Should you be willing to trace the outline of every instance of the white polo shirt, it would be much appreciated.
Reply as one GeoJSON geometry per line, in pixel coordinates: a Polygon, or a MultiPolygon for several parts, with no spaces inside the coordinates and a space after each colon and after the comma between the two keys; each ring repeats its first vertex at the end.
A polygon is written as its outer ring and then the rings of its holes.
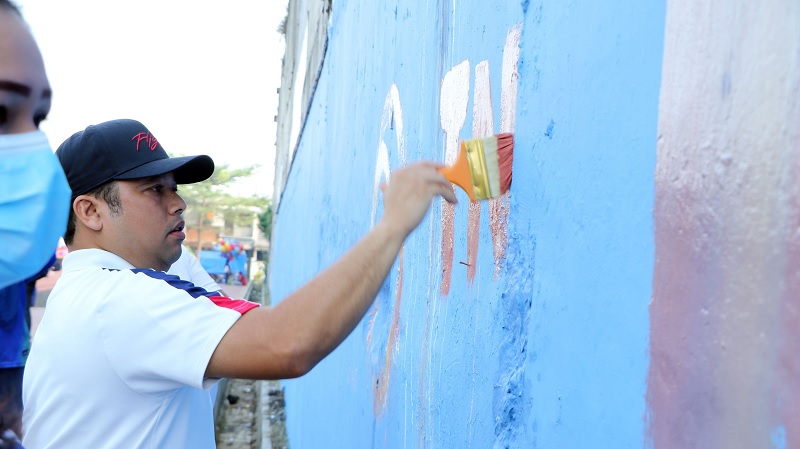
{"type": "Polygon", "coordinates": [[[214,281],[196,257],[190,251],[184,244],[179,258],[169,269],[167,273],[179,276],[181,279],[189,281],[202,288],[211,292],[217,292],[221,291],[221,287],[214,281]]]}
{"type": "Polygon", "coordinates": [[[63,273],[49,297],[45,314],[38,328],[24,374],[23,391],[25,436],[23,444],[27,449],[48,448],[215,448],[212,401],[207,391],[217,380],[203,377],[211,355],[224,335],[242,314],[259,305],[243,300],[234,300],[205,290],[175,276],[149,269],[137,269],[114,254],[98,249],[72,251],[63,261],[63,273]]]}

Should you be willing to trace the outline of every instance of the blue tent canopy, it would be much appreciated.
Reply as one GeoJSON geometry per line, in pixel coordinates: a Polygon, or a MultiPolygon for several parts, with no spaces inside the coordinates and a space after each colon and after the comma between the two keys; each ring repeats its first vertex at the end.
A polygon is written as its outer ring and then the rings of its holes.
{"type": "MultiPolygon", "coordinates": [[[[213,250],[204,250],[200,252],[200,262],[204,269],[210,274],[225,274],[225,265],[227,258],[221,252],[213,250]]],[[[228,262],[231,273],[241,272],[244,273],[246,269],[247,258],[247,254],[245,253],[236,256],[228,262]]]]}

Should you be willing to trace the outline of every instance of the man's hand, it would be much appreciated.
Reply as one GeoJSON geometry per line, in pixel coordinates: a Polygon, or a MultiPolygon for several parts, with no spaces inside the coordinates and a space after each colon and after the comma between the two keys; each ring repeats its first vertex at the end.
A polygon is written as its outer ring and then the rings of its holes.
{"type": "Polygon", "coordinates": [[[403,239],[419,225],[430,207],[432,201],[436,196],[440,196],[450,203],[456,203],[457,199],[451,184],[437,169],[444,166],[429,162],[418,162],[392,172],[389,182],[383,185],[384,199],[384,213],[381,222],[395,229],[403,239]]]}

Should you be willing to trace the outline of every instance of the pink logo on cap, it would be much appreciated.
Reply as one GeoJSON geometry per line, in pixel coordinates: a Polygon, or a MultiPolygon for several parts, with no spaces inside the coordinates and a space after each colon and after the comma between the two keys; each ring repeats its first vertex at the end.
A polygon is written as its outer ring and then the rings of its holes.
{"type": "Polygon", "coordinates": [[[140,142],[144,141],[151,150],[155,150],[158,144],[158,140],[152,135],[148,131],[147,133],[143,132],[138,133],[130,140],[136,140],[136,150],[139,151],[140,142]]]}

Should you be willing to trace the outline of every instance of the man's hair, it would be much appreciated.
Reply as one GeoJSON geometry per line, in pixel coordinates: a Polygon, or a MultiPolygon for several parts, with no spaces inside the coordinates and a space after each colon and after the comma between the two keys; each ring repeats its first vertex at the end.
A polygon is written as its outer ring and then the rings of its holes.
{"type": "Polygon", "coordinates": [[[0,9],[5,10],[9,10],[15,13],[19,16],[22,17],[19,6],[14,2],[10,0],[0,0],[0,9]]]}
{"type": "MultiPolygon", "coordinates": [[[[86,193],[87,195],[91,195],[96,198],[100,198],[107,203],[112,215],[121,215],[122,209],[119,193],[119,188],[116,181],[110,181],[86,193]]],[[[74,239],[76,228],[77,218],[71,205],[70,209],[66,232],[64,236],[64,241],[67,245],[71,245],[74,239]]]]}

